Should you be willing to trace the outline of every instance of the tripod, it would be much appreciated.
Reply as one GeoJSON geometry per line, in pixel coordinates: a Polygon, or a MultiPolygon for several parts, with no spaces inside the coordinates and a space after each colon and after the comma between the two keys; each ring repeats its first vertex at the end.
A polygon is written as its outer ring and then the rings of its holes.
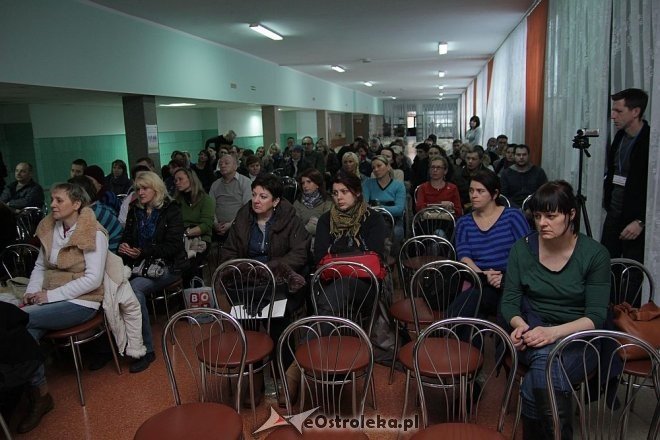
{"type": "Polygon", "coordinates": [[[580,149],[578,176],[577,198],[578,210],[576,214],[577,216],[577,227],[579,232],[581,218],[583,219],[587,236],[593,238],[592,232],[586,205],[586,198],[582,193],[583,166],[585,154],[588,158],[592,157],[588,151],[590,144],[587,136],[585,136],[583,130],[578,130],[576,135],[573,140],[573,148],[580,149]]]}

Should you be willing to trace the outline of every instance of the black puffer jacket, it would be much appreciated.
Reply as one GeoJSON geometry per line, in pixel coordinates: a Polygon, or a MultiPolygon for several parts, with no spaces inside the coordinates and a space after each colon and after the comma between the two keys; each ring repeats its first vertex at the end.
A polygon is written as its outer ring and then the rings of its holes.
{"type": "MultiPolygon", "coordinates": [[[[137,265],[144,259],[151,257],[164,259],[170,267],[176,270],[180,269],[185,261],[185,252],[183,240],[184,226],[180,207],[177,202],[167,200],[162,207],[151,243],[143,249],[138,259],[134,259],[122,254],[125,263],[131,266],[137,265]]],[[[128,213],[122,241],[133,247],[139,247],[137,210],[141,209],[137,203],[133,202],[128,213]]]]}

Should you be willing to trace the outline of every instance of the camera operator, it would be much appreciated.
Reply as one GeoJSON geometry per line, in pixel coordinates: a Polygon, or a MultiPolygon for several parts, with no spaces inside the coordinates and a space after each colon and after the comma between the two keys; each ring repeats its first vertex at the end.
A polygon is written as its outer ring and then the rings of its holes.
{"type": "Polygon", "coordinates": [[[618,131],[607,151],[603,206],[606,210],[607,214],[603,227],[601,242],[609,251],[611,258],[623,257],[633,259],[643,263],[644,253],[644,223],[646,215],[647,182],[648,170],[650,127],[642,117],[648,103],[648,94],[641,89],[630,88],[611,95],[612,103],[611,118],[618,131]]]}

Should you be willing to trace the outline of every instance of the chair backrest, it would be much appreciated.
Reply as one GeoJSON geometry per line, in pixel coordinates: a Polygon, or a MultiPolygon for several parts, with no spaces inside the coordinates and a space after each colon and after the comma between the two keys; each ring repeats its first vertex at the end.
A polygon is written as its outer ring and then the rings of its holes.
{"type": "Polygon", "coordinates": [[[511,207],[511,204],[508,198],[505,196],[501,194],[499,194],[498,198],[496,201],[499,206],[510,207],[511,207]]]}
{"type": "Polygon", "coordinates": [[[370,335],[380,295],[381,287],[375,275],[369,268],[362,264],[348,261],[335,261],[318,268],[312,277],[311,286],[311,296],[315,315],[328,315],[348,319],[358,324],[370,335]],[[331,277],[330,281],[323,280],[331,277]]]}
{"type": "Polygon", "coordinates": [[[214,272],[212,278],[212,286],[214,295],[216,299],[216,304],[222,305],[227,303],[231,308],[229,313],[239,321],[245,330],[259,331],[263,328],[266,332],[270,332],[270,323],[274,308],[276,289],[275,277],[269,267],[259,261],[250,259],[233,259],[222,263],[214,272]]]}
{"type": "MultiPolygon", "coordinates": [[[[372,345],[366,333],[360,326],[348,319],[328,316],[313,316],[301,319],[289,325],[279,338],[277,354],[278,366],[281,372],[286,371],[283,359],[293,354],[293,367],[299,370],[302,378],[299,393],[304,393],[305,398],[309,397],[311,401],[306,407],[320,407],[320,411],[329,416],[340,415],[343,409],[352,407],[350,394],[354,386],[357,394],[357,405],[354,417],[363,415],[367,392],[373,371],[374,358],[372,345]],[[353,370],[362,377],[362,385],[354,381],[353,370]]],[[[294,415],[288,375],[282,373],[288,413],[294,415]]],[[[297,412],[302,412],[305,408],[299,408],[297,412]]]]}
{"type": "Polygon", "coordinates": [[[42,209],[34,207],[27,207],[22,209],[16,217],[17,239],[21,242],[28,242],[33,238],[39,223],[44,218],[44,213],[42,209]]]}
{"type": "Polygon", "coordinates": [[[431,206],[418,211],[413,218],[412,225],[412,230],[413,236],[424,235],[440,235],[444,233],[445,237],[452,241],[455,232],[456,222],[454,215],[446,209],[439,206],[431,206]]]}
{"type": "Polygon", "coordinates": [[[237,320],[227,313],[217,309],[205,308],[183,309],[171,317],[163,331],[162,340],[162,350],[176,406],[188,401],[219,402],[224,400],[224,392],[235,399],[231,402],[240,413],[241,386],[247,353],[247,341],[243,330],[237,320]],[[208,372],[200,365],[227,365],[231,365],[233,371],[237,373],[237,381],[236,388],[229,392],[226,388],[228,382],[217,375],[208,372]],[[214,344],[202,344],[208,340],[213,340],[214,344]],[[193,389],[188,388],[194,383],[193,389]]]}
{"type": "Polygon", "coordinates": [[[401,247],[398,258],[398,266],[401,281],[404,287],[404,294],[408,296],[410,280],[414,272],[428,262],[447,259],[452,260],[456,260],[456,253],[454,247],[448,239],[434,235],[419,235],[408,239],[401,247]]]}
{"type": "Polygon", "coordinates": [[[463,263],[451,260],[440,260],[425,264],[415,272],[411,280],[409,291],[416,333],[420,334],[423,327],[433,322],[441,320],[448,315],[451,306],[451,317],[461,316],[474,317],[470,315],[477,314],[482,292],[482,284],[480,278],[470,267],[463,263]],[[473,300],[475,310],[469,310],[469,305],[473,300]],[[472,295],[466,294],[471,290],[475,291],[472,295]]]}
{"type": "Polygon", "coordinates": [[[521,205],[521,212],[522,210],[524,214],[527,209],[528,209],[528,206],[527,206],[533,195],[534,194],[530,194],[524,199],[521,205]]]}
{"type": "Polygon", "coordinates": [[[417,204],[417,197],[418,191],[421,185],[419,185],[415,187],[413,195],[413,206],[416,206],[417,204]]]}
{"type": "Polygon", "coordinates": [[[4,272],[0,277],[0,279],[6,278],[23,277],[29,278],[38,258],[39,253],[39,249],[35,246],[28,244],[14,244],[8,246],[0,255],[0,260],[4,272]]]}
{"type": "Polygon", "coordinates": [[[610,299],[613,304],[620,304],[625,301],[632,305],[639,307],[644,301],[647,292],[648,294],[648,300],[654,300],[655,283],[653,277],[648,269],[641,263],[631,259],[621,258],[615,258],[611,260],[611,292],[610,299]]]}
{"type": "Polygon", "coordinates": [[[286,176],[280,177],[283,188],[283,197],[293,204],[297,197],[298,191],[298,183],[296,179],[292,177],[286,176]]]}
{"type": "MultiPolygon", "coordinates": [[[[546,366],[547,389],[552,410],[555,438],[559,440],[561,435],[556,398],[557,382],[571,383],[570,392],[579,413],[579,424],[582,439],[627,438],[626,433],[631,408],[637,399],[645,399],[642,405],[650,403],[655,412],[649,428],[649,439],[658,438],[660,407],[660,354],[657,349],[637,337],[623,332],[604,330],[590,330],[571,334],[560,341],[550,353],[546,366]],[[648,370],[645,374],[635,368],[640,373],[635,374],[635,387],[630,381],[631,377],[620,374],[621,369],[637,361],[625,361],[625,352],[630,349],[640,349],[648,355],[648,370]],[[655,399],[647,399],[651,396],[645,386],[652,386],[655,399]],[[617,395],[622,396],[627,396],[615,406],[614,401],[617,395]],[[569,367],[577,362],[579,367],[569,367]],[[626,388],[626,393],[619,392],[626,388]]],[[[636,422],[643,419],[635,418],[636,422]]]]}
{"type": "Polygon", "coordinates": [[[415,374],[420,392],[423,426],[427,427],[429,423],[429,409],[439,409],[445,407],[445,420],[466,423],[479,423],[479,404],[490,405],[496,403],[500,405],[496,431],[502,432],[509,400],[511,396],[517,362],[517,353],[507,332],[496,324],[482,319],[458,317],[442,320],[434,323],[425,329],[418,338],[413,348],[413,358],[415,374]],[[467,386],[467,405],[469,411],[462,407],[459,397],[461,380],[458,375],[448,376],[446,371],[463,372],[478,370],[481,389],[472,393],[473,384],[476,379],[476,373],[467,376],[463,386],[467,386]],[[499,365],[507,355],[513,360],[512,365],[513,370],[508,376],[498,374],[499,365]],[[451,354],[440,364],[433,362],[431,351],[440,348],[451,354]],[[433,394],[431,406],[428,402],[429,389],[440,390],[441,395],[433,394]],[[485,349],[486,344],[492,345],[493,349],[485,349]],[[494,351],[496,360],[489,359],[494,351]],[[421,364],[424,374],[419,374],[421,364]],[[501,400],[496,399],[501,391],[501,400]],[[500,380],[505,384],[496,384],[500,380]],[[484,394],[488,394],[488,399],[484,398],[484,394]],[[498,393],[495,397],[491,393],[498,393]]]}
{"type": "Polygon", "coordinates": [[[392,214],[388,210],[381,206],[377,206],[368,208],[376,213],[381,215],[384,219],[388,228],[386,238],[387,238],[385,249],[386,247],[386,258],[390,255],[395,243],[394,244],[395,238],[394,232],[395,224],[395,220],[392,214]]]}

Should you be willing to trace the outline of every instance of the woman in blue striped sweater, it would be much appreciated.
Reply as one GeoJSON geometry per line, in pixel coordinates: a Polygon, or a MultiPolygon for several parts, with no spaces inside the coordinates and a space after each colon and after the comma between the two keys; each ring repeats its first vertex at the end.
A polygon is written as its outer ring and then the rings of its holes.
{"type": "Polygon", "coordinates": [[[500,193],[500,184],[498,176],[486,169],[477,173],[471,178],[469,193],[473,209],[470,215],[464,215],[459,219],[456,230],[456,241],[457,259],[467,265],[480,275],[482,283],[482,294],[480,304],[477,292],[469,289],[457,296],[448,310],[448,316],[461,316],[486,318],[488,316],[498,315],[498,307],[504,285],[504,278],[510,250],[515,242],[529,233],[528,223],[520,210],[498,206],[496,201],[500,193]]]}

